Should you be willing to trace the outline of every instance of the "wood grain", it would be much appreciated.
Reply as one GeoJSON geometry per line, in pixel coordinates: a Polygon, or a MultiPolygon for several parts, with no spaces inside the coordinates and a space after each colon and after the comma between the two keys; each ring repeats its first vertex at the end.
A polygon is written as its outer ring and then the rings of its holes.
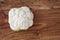
{"type": "Polygon", "coordinates": [[[0,0],[0,40],[60,40],[60,0],[0,0]],[[13,32],[10,28],[8,22],[8,13],[11,8],[17,7],[17,8],[22,6],[26,6],[30,7],[33,12],[35,17],[34,18],[34,25],[27,30],[22,30],[19,32],[13,32]],[[43,7],[43,9],[40,8],[43,7]],[[48,9],[47,10],[47,8],[48,8],[48,9]]]}

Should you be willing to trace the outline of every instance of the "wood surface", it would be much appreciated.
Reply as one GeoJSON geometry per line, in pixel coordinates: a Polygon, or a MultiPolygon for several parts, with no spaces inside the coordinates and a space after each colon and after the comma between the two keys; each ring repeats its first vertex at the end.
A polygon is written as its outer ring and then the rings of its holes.
{"type": "Polygon", "coordinates": [[[0,40],[60,40],[60,0],[0,0],[0,40]],[[27,30],[22,30],[19,32],[15,32],[10,29],[8,22],[8,13],[11,8],[17,7],[17,8],[22,6],[26,6],[30,7],[30,8],[33,12],[35,17],[34,18],[34,25],[27,30]],[[42,9],[41,10],[41,8],[42,8],[42,9]]]}

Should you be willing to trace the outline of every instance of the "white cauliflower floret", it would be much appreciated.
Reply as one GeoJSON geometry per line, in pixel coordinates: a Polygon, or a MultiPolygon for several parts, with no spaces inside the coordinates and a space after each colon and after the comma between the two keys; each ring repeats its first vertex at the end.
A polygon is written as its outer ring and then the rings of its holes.
{"type": "Polygon", "coordinates": [[[7,16],[9,16],[8,21],[11,29],[15,31],[24,30],[26,30],[33,25],[33,16],[34,16],[30,9],[27,7],[23,7],[19,8],[13,8],[9,11],[9,15],[7,16]]]}

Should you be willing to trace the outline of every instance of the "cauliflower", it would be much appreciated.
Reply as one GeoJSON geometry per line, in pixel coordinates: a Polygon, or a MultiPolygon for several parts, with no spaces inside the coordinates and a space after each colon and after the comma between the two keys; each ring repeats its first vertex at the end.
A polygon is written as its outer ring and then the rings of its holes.
{"type": "Polygon", "coordinates": [[[8,22],[10,26],[10,28],[14,31],[26,30],[33,25],[33,20],[34,16],[32,12],[28,7],[24,6],[25,7],[18,8],[14,8],[10,9],[8,16],[8,22]]]}

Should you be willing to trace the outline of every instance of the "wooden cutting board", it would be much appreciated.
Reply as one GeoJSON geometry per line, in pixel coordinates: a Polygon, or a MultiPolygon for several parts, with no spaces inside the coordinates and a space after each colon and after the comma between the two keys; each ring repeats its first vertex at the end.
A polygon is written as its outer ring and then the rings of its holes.
{"type": "Polygon", "coordinates": [[[58,0],[0,0],[0,40],[60,40],[60,1],[58,0]],[[35,17],[34,18],[34,25],[27,30],[22,30],[19,32],[13,32],[10,28],[8,22],[8,13],[11,8],[17,7],[21,7],[22,6],[26,6],[30,7],[33,12],[35,17]],[[44,7],[44,9],[41,9],[41,7],[44,7]],[[48,8],[48,9],[47,10],[47,8],[48,8]]]}

